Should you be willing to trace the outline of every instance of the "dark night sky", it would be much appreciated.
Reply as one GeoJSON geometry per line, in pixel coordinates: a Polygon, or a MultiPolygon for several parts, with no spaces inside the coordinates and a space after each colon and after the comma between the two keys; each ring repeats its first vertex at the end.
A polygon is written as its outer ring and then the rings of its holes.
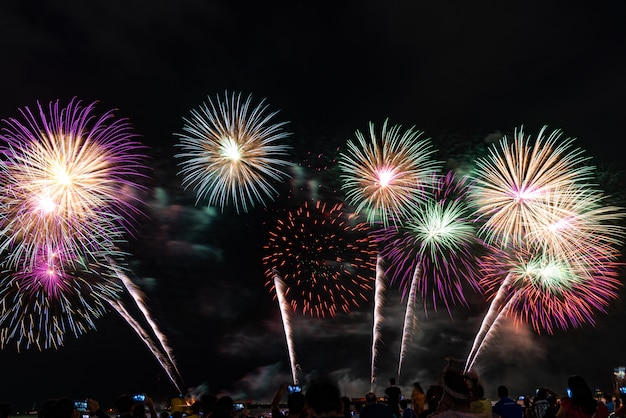
{"type": "MultiPolygon", "coordinates": [[[[266,212],[260,209],[241,215],[206,211],[190,192],[182,190],[174,156],[175,132],[181,132],[183,115],[210,96],[229,91],[252,93],[256,101],[265,98],[281,120],[288,120],[295,161],[299,165],[308,153],[326,153],[344,144],[356,129],[365,130],[369,121],[380,123],[386,118],[407,127],[414,125],[432,138],[444,157],[456,154],[450,138],[482,138],[492,131],[511,132],[522,124],[533,134],[543,125],[561,129],[602,166],[609,165],[615,174],[624,168],[622,157],[626,53],[625,4],[617,1],[577,2],[483,2],[323,1],[319,2],[165,1],[112,1],[102,2],[3,2],[0,6],[0,118],[17,117],[20,108],[59,99],[65,103],[75,96],[87,103],[98,100],[101,112],[115,107],[118,116],[128,118],[148,150],[153,179],[145,200],[149,219],[142,219],[135,237],[129,239],[129,264],[162,331],[167,335],[185,382],[183,388],[230,392],[233,396],[268,402],[275,387],[291,377],[278,310],[265,286],[259,250],[266,239],[266,212]]],[[[108,405],[121,392],[145,391],[156,397],[177,393],[141,341],[113,311],[97,323],[98,329],[76,339],[68,337],[63,348],[41,352],[7,349],[0,353],[0,398],[23,410],[54,396],[93,397],[108,405]]],[[[569,374],[582,373],[594,385],[609,389],[613,367],[626,363],[622,350],[625,313],[622,296],[593,327],[540,336],[523,327],[504,326],[478,368],[490,397],[502,382],[515,393],[528,392],[540,384],[561,391],[569,374]]],[[[327,320],[296,317],[296,351],[304,373],[333,371],[347,396],[362,396],[369,388],[372,313],[370,304],[350,315],[327,320]]],[[[447,356],[466,356],[486,305],[480,295],[470,295],[471,309],[456,309],[452,320],[444,311],[422,315],[412,352],[405,363],[402,383],[408,392],[411,381],[433,384],[447,356]]],[[[384,342],[377,367],[381,387],[397,372],[399,327],[404,312],[395,288],[390,289],[385,315],[384,342]]],[[[279,196],[267,212],[286,203],[279,196]]]]}

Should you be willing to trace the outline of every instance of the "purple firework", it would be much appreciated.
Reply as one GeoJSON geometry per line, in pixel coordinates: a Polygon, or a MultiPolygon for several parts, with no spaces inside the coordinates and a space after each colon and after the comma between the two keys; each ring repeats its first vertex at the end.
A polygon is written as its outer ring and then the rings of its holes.
{"type": "Polygon", "coordinates": [[[50,103],[47,114],[39,102],[35,113],[27,107],[20,111],[23,118],[3,120],[4,125],[0,134],[1,147],[0,152],[0,205],[3,209],[0,215],[0,251],[5,252],[5,262],[10,268],[21,269],[18,263],[23,262],[28,266],[41,251],[61,247],[74,254],[87,254],[108,248],[123,239],[123,234],[130,229],[132,219],[139,211],[141,201],[137,193],[144,188],[138,183],[144,176],[143,156],[136,152],[143,147],[133,140],[135,135],[126,119],[116,119],[111,110],[98,117],[94,110],[95,102],[84,107],[75,98],[64,108],[58,102],[50,103]]]}
{"type": "Polygon", "coordinates": [[[424,302],[424,309],[430,299],[436,309],[439,302],[443,303],[449,313],[452,304],[459,302],[465,304],[464,288],[469,287],[478,291],[478,283],[476,250],[482,246],[476,237],[470,210],[463,199],[467,191],[467,185],[464,180],[450,173],[444,176],[436,176],[434,192],[413,208],[412,215],[402,226],[385,228],[374,233],[375,239],[381,249],[380,255],[387,263],[386,273],[391,277],[392,283],[399,281],[405,297],[413,283],[424,302]]]}
{"type": "Polygon", "coordinates": [[[122,288],[110,269],[102,263],[95,262],[87,263],[82,259],[75,259],[68,263],[72,256],[61,251],[41,251],[28,265],[33,267],[12,271],[4,271],[0,281],[0,348],[14,342],[18,350],[22,348],[35,348],[40,349],[57,348],[63,344],[66,334],[70,334],[77,337],[95,327],[95,321],[107,312],[108,300],[118,299],[122,288]]]}

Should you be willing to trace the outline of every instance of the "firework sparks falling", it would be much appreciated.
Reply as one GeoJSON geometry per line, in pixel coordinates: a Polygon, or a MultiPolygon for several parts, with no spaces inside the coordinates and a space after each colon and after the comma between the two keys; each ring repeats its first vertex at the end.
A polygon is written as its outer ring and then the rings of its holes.
{"type": "Polygon", "coordinates": [[[334,316],[339,312],[348,312],[369,299],[365,294],[372,290],[371,275],[375,268],[376,246],[369,236],[369,226],[365,223],[359,222],[354,215],[343,212],[341,203],[329,207],[319,201],[311,208],[307,202],[296,210],[287,213],[286,219],[279,219],[276,228],[270,232],[270,239],[265,248],[268,254],[262,260],[266,268],[267,286],[274,291],[274,270],[279,272],[287,287],[285,294],[293,310],[307,315],[323,317],[334,316]]]}
{"type": "MultiPolygon", "coordinates": [[[[23,121],[15,119],[5,120],[0,137],[4,144],[0,151],[0,252],[4,257],[1,265],[4,270],[0,283],[0,343],[2,347],[15,340],[18,349],[34,347],[39,349],[56,348],[62,345],[66,334],[71,333],[76,337],[95,327],[94,321],[105,313],[108,306],[113,306],[147,343],[143,329],[138,331],[136,321],[129,317],[120,299],[123,290],[120,279],[154,330],[155,326],[149,317],[137,289],[121,272],[115,260],[124,256],[117,246],[125,241],[124,236],[130,229],[133,216],[139,213],[141,201],[137,192],[144,189],[137,181],[143,178],[144,157],[135,152],[143,146],[136,142],[129,123],[123,119],[115,119],[112,110],[97,118],[94,111],[95,103],[83,107],[75,98],[63,109],[58,102],[50,103],[48,114],[38,102],[38,118],[28,107],[21,111],[23,121]]],[[[174,361],[161,333],[155,332],[169,360],[174,361]]]]}
{"type": "Polygon", "coordinates": [[[41,250],[33,262],[27,263],[33,270],[5,270],[0,281],[0,343],[3,348],[11,342],[15,342],[17,349],[34,347],[40,350],[62,346],[65,336],[69,333],[77,337],[96,327],[94,321],[107,312],[105,301],[119,297],[122,290],[115,280],[107,275],[105,267],[94,264],[87,264],[82,260],[66,261],[70,258],[68,254],[62,255],[60,250],[52,251],[41,250]]]}
{"type": "Polygon", "coordinates": [[[411,208],[421,200],[421,191],[428,187],[428,183],[433,173],[439,169],[439,164],[431,159],[435,151],[428,139],[420,139],[423,133],[412,128],[403,132],[401,126],[397,125],[389,127],[385,120],[380,135],[377,134],[373,123],[369,125],[369,141],[360,131],[356,131],[356,141],[347,141],[347,152],[341,154],[339,162],[347,203],[355,206],[357,213],[366,212],[368,222],[388,225],[390,219],[399,222],[411,216],[411,208]]]}
{"type": "Polygon", "coordinates": [[[580,327],[585,324],[595,324],[594,313],[598,311],[604,312],[611,301],[617,299],[620,283],[617,272],[617,252],[613,250],[606,254],[606,248],[600,248],[601,254],[596,247],[589,247],[585,253],[580,253],[575,257],[567,253],[568,258],[563,258],[562,254],[553,255],[536,248],[519,248],[515,250],[496,250],[491,254],[484,257],[481,264],[483,276],[481,285],[492,299],[489,309],[481,324],[480,330],[476,337],[466,364],[466,371],[472,366],[497,320],[504,316],[511,316],[516,323],[529,323],[538,334],[543,330],[551,334],[556,329],[566,330],[571,327],[580,327]],[[587,264],[586,259],[593,261],[587,264]],[[602,260],[602,264],[595,261],[602,260]]]}
{"type": "Polygon", "coordinates": [[[184,118],[183,134],[176,134],[180,139],[178,145],[183,151],[175,156],[183,159],[181,172],[185,189],[191,187],[197,192],[198,200],[206,198],[209,205],[224,207],[232,203],[238,213],[241,209],[244,213],[257,202],[264,204],[267,198],[272,198],[277,192],[270,182],[283,180],[288,177],[285,169],[293,165],[284,159],[288,152],[289,146],[278,143],[290,135],[282,129],[287,122],[272,124],[271,120],[277,112],[266,114],[267,105],[264,100],[255,108],[251,108],[252,96],[242,101],[241,94],[232,94],[229,98],[226,92],[223,100],[218,96],[213,102],[210,98],[198,108],[191,110],[190,118],[184,118]]]}
{"type": "MultiPolygon", "coordinates": [[[[59,247],[65,248],[62,254],[98,253],[124,239],[121,234],[130,228],[129,215],[138,213],[140,201],[135,192],[143,188],[135,181],[143,177],[143,157],[135,152],[142,147],[131,139],[135,137],[129,123],[123,119],[115,119],[112,110],[97,118],[94,111],[95,102],[84,107],[79,100],[73,100],[63,109],[58,101],[50,104],[48,115],[38,103],[39,118],[28,108],[21,110],[23,121],[16,119],[5,120],[0,139],[7,145],[1,150],[0,169],[0,205],[3,209],[0,215],[0,251],[10,250],[5,256],[5,262],[10,269],[22,270],[17,261],[32,263],[40,252],[59,247]]],[[[28,270],[33,266],[23,266],[28,270]]]]}
{"type": "Polygon", "coordinates": [[[545,211],[542,222],[537,224],[535,228],[528,231],[525,237],[529,247],[538,247],[544,252],[554,257],[563,257],[571,263],[581,262],[577,270],[584,274],[588,267],[599,268],[606,262],[606,255],[614,252],[614,248],[619,247],[624,237],[624,228],[615,222],[625,217],[622,208],[610,205],[602,206],[606,199],[602,193],[590,187],[583,188],[567,188],[562,192],[555,195],[548,195],[546,201],[551,204],[545,211]],[[593,255],[600,255],[596,260],[592,259],[593,255]],[[586,253],[586,257],[579,256],[586,253]]]}

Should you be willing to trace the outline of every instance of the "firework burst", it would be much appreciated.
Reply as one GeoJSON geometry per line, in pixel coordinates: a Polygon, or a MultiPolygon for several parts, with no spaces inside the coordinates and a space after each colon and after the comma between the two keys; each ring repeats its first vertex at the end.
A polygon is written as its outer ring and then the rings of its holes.
{"type": "Polygon", "coordinates": [[[580,188],[592,178],[593,167],[584,164],[589,160],[580,149],[573,148],[573,139],[569,138],[559,142],[562,134],[558,129],[547,135],[545,126],[531,145],[530,137],[525,135],[522,128],[516,130],[513,141],[509,142],[505,136],[497,147],[490,148],[489,157],[477,159],[473,177],[475,184],[471,192],[477,211],[484,223],[479,234],[484,235],[487,242],[505,246],[510,242],[517,244],[522,241],[527,231],[537,230],[541,225],[547,223],[551,204],[548,198],[558,196],[565,190],[570,190],[574,187],[580,188]]]}
{"type": "Polygon", "coordinates": [[[481,264],[483,276],[481,284],[487,294],[493,296],[508,275],[509,280],[505,290],[505,300],[515,299],[503,314],[513,317],[516,322],[529,323],[537,333],[543,330],[551,334],[556,329],[566,330],[571,327],[579,327],[585,324],[595,324],[594,312],[599,311],[604,312],[611,301],[617,298],[620,284],[617,273],[617,252],[591,246],[585,253],[571,254],[551,254],[526,248],[521,248],[514,251],[499,250],[484,258],[481,264]],[[601,260],[602,264],[595,261],[601,260]]]}
{"type": "Polygon", "coordinates": [[[602,193],[590,187],[584,188],[573,187],[565,189],[556,195],[547,195],[546,200],[550,205],[544,212],[541,221],[531,230],[526,232],[525,241],[529,247],[536,247],[549,256],[567,259],[570,264],[577,265],[577,270],[580,274],[584,274],[586,270],[592,271],[602,267],[606,260],[606,256],[614,253],[614,249],[620,246],[624,236],[624,228],[615,222],[625,217],[622,208],[610,205],[602,206],[607,199],[602,193]]]}
{"type": "MultiPolygon", "coordinates": [[[[112,110],[99,117],[94,115],[94,102],[84,108],[79,100],[72,100],[67,107],[61,108],[58,101],[49,105],[49,115],[38,103],[39,119],[28,107],[21,111],[24,120],[10,119],[5,121],[0,138],[5,144],[0,150],[0,251],[3,257],[0,281],[0,347],[14,341],[18,349],[35,347],[41,350],[61,346],[67,333],[77,337],[95,327],[95,321],[111,306],[131,324],[137,322],[125,315],[125,308],[120,299],[122,291],[119,261],[124,257],[117,246],[125,241],[124,234],[129,232],[133,216],[138,213],[141,201],[137,193],[144,188],[137,181],[143,177],[143,156],[135,152],[142,147],[136,142],[129,123],[122,119],[115,119],[112,110]]],[[[150,348],[154,346],[143,331],[135,328],[150,348]]],[[[139,306],[143,308],[132,287],[124,283],[139,306]]]]}
{"type": "Polygon", "coordinates": [[[334,316],[339,312],[348,312],[369,298],[365,295],[373,289],[371,275],[374,271],[376,260],[376,246],[369,236],[369,225],[358,221],[354,215],[343,212],[341,203],[329,207],[319,201],[313,206],[309,206],[308,202],[296,210],[288,212],[285,219],[280,219],[274,230],[270,232],[270,239],[265,248],[268,255],[262,259],[266,269],[267,285],[274,292],[274,277],[278,272],[287,287],[286,295],[293,310],[312,316],[334,316]]]}
{"type": "Polygon", "coordinates": [[[267,198],[272,198],[277,193],[271,181],[281,181],[289,176],[284,170],[293,164],[284,159],[289,147],[278,142],[291,135],[283,130],[286,122],[272,124],[271,120],[278,112],[266,114],[267,105],[264,100],[256,107],[251,107],[252,95],[243,100],[240,94],[232,94],[229,98],[226,92],[223,100],[218,96],[215,101],[209,99],[198,108],[191,111],[190,117],[184,119],[183,134],[177,134],[181,141],[176,145],[183,151],[175,156],[183,159],[181,172],[185,189],[191,187],[197,192],[198,200],[206,198],[209,205],[216,205],[222,208],[230,204],[234,205],[237,212],[241,210],[245,212],[257,202],[264,204],[267,198]]]}
{"type": "MultiPolygon", "coordinates": [[[[58,101],[50,104],[48,115],[38,103],[39,118],[28,107],[21,111],[24,120],[10,119],[5,121],[0,138],[6,145],[1,149],[0,170],[0,207],[0,250],[7,251],[5,262],[10,269],[21,270],[17,260],[31,264],[42,251],[60,247],[67,249],[60,254],[97,253],[114,245],[130,227],[129,214],[138,214],[140,201],[135,191],[143,189],[136,181],[142,178],[142,156],[134,152],[142,146],[132,140],[134,136],[127,121],[114,118],[112,110],[99,117],[94,114],[95,102],[83,108],[79,100],[72,100],[66,108],[61,108],[58,101]]],[[[31,266],[23,266],[29,271],[31,266]]]]}
{"type": "Polygon", "coordinates": [[[96,263],[87,263],[83,260],[68,261],[71,257],[60,250],[52,251],[42,250],[29,265],[29,270],[4,271],[0,280],[0,343],[3,348],[13,341],[18,349],[35,347],[40,350],[62,346],[66,335],[70,334],[77,337],[96,327],[94,321],[107,312],[108,300],[118,298],[122,289],[106,266],[96,263]]]}
{"type": "Polygon", "coordinates": [[[504,316],[512,316],[516,322],[528,322],[538,332],[594,324],[593,311],[604,312],[609,302],[616,298],[620,283],[617,279],[618,253],[617,248],[623,244],[624,228],[615,222],[624,217],[622,208],[603,206],[605,199],[592,183],[594,167],[583,165],[587,160],[579,149],[572,149],[572,139],[567,139],[559,143],[560,131],[555,131],[546,138],[544,126],[533,145],[525,138],[521,129],[510,146],[504,137],[497,150],[492,149],[488,160],[480,160],[477,167],[472,195],[484,223],[481,230],[492,247],[493,254],[485,257],[482,263],[483,278],[480,283],[492,300],[476,337],[466,364],[466,370],[473,365],[476,357],[497,320],[504,316]]]}
{"type": "Polygon", "coordinates": [[[439,164],[431,159],[435,151],[428,139],[420,139],[423,133],[412,128],[405,131],[398,125],[389,127],[387,119],[383,125],[380,135],[376,133],[373,122],[369,126],[369,140],[360,131],[356,131],[356,141],[347,141],[347,152],[341,154],[339,162],[347,202],[355,207],[357,213],[366,212],[368,222],[388,225],[390,219],[399,222],[413,215],[411,210],[422,199],[421,192],[427,187],[433,172],[439,170],[439,164]]]}
{"type": "Polygon", "coordinates": [[[449,311],[452,304],[459,302],[465,305],[464,288],[468,287],[478,290],[477,260],[474,254],[480,243],[476,236],[470,209],[463,199],[467,192],[467,181],[457,177],[452,173],[433,179],[434,193],[427,196],[414,207],[412,217],[399,227],[388,227],[374,232],[375,240],[381,248],[381,255],[388,265],[386,272],[393,282],[399,281],[405,295],[410,288],[413,281],[417,279],[417,290],[424,302],[432,301],[436,310],[438,301],[442,301],[449,311]]]}

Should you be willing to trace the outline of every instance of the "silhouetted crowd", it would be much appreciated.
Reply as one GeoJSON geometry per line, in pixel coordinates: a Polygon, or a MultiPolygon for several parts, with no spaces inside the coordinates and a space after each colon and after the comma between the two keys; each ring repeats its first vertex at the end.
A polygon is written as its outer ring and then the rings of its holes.
{"type": "MultiPolygon", "coordinates": [[[[429,386],[424,392],[419,382],[414,382],[411,395],[404,398],[394,379],[390,379],[388,386],[380,398],[375,392],[367,392],[363,398],[351,399],[342,395],[336,382],[323,378],[308,382],[305,392],[301,386],[284,384],[278,388],[269,407],[269,413],[260,415],[273,418],[607,418],[611,417],[625,418],[626,388],[619,388],[615,394],[593,392],[582,376],[570,376],[567,382],[567,393],[561,396],[547,388],[538,388],[532,396],[520,396],[516,399],[511,398],[506,384],[497,387],[497,399],[489,399],[475,373],[464,373],[448,364],[437,383],[429,386]]],[[[96,399],[86,399],[82,403],[66,398],[47,400],[38,411],[38,418],[238,418],[261,416],[253,412],[250,402],[236,403],[231,396],[202,395],[190,403],[175,397],[164,411],[157,412],[153,400],[147,395],[125,395],[118,396],[113,410],[104,411],[96,399]]],[[[11,418],[10,405],[0,403],[0,418],[11,418]]]]}

